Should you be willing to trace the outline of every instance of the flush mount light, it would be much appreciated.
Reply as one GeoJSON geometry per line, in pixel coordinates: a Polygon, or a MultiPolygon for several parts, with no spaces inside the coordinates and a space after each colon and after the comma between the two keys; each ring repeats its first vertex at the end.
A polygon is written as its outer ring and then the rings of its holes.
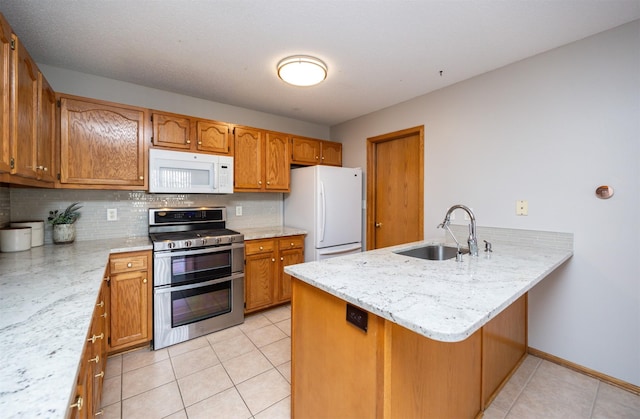
{"type": "Polygon", "coordinates": [[[323,81],[327,75],[327,67],[325,63],[314,57],[302,55],[296,55],[282,59],[277,66],[278,76],[284,81],[289,84],[297,86],[313,86],[323,81]]]}

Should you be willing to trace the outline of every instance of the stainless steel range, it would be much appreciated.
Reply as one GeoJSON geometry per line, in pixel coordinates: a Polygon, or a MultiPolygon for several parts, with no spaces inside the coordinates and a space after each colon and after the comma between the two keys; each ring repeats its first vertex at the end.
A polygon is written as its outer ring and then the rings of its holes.
{"type": "Polygon", "coordinates": [[[199,208],[149,209],[149,237],[153,243],[154,301],[154,323],[153,349],[159,349],[244,322],[244,235],[226,228],[226,209],[222,207],[203,207],[199,208]]]}

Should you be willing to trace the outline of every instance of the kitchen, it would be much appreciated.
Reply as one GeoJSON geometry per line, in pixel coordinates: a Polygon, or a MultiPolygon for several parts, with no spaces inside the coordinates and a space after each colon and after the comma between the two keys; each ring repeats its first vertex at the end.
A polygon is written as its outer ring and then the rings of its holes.
{"type": "MultiPolygon", "coordinates": [[[[288,123],[312,137],[339,139],[343,145],[344,167],[367,167],[364,143],[367,137],[422,124],[426,127],[425,190],[429,201],[425,208],[425,237],[443,236],[436,228],[448,206],[461,201],[473,205],[480,225],[575,233],[574,256],[570,264],[538,286],[530,295],[529,346],[632,384],[640,384],[638,292],[638,198],[638,115],[637,45],[638,21],[499,69],[384,110],[330,127],[285,119],[125,83],[44,65],[40,66],[57,91],[165,109],[186,114],[220,115],[219,120],[234,112],[251,113],[255,126],[284,130],[288,123]],[[593,191],[601,184],[612,184],[617,194],[610,200],[596,200],[593,191]],[[515,217],[513,207],[517,199],[529,199],[529,217],[515,217]]],[[[222,205],[229,208],[229,228],[270,226],[282,224],[282,196],[255,193],[203,198],[196,196],[154,196],[142,192],[63,190],[41,190],[1,187],[0,208],[4,222],[9,222],[12,214],[43,220],[50,209],[64,208],[68,203],[79,201],[85,206],[77,240],[129,236],[146,236],[146,209],[160,202],[200,205],[222,205]],[[118,208],[118,222],[106,223],[106,209],[118,208]],[[242,216],[235,216],[236,206],[242,206],[242,216]]]]}

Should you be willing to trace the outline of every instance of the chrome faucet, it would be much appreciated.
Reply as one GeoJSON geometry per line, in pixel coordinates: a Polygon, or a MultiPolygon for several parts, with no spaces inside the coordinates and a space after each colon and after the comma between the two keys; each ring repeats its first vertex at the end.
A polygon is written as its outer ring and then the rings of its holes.
{"type": "Polygon", "coordinates": [[[448,210],[442,223],[438,225],[438,228],[442,228],[449,232],[452,237],[460,250],[460,245],[458,241],[453,234],[449,227],[451,214],[454,210],[458,209],[462,209],[468,214],[470,219],[469,230],[469,236],[467,241],[469,248],[469,253],[473,256],[478,256],[478,248],[476,230],[476,223],[475,216],[471,209],[463,205],[458,204],[450,207],[448,210]]]}

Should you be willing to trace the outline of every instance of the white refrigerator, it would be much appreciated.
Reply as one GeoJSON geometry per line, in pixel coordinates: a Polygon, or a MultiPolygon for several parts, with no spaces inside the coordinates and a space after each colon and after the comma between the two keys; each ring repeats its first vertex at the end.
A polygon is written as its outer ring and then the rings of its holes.
{"type": "Polygon", "coordinates": [[[326,259],[362,251],[361,237],[362,221],[362,172],[360,168],[348,168],[328,166],[311,166],[291,169],[291,193],[284,195],[284,225],[306,230],[305,245],[305,262],[326,259]]]}

